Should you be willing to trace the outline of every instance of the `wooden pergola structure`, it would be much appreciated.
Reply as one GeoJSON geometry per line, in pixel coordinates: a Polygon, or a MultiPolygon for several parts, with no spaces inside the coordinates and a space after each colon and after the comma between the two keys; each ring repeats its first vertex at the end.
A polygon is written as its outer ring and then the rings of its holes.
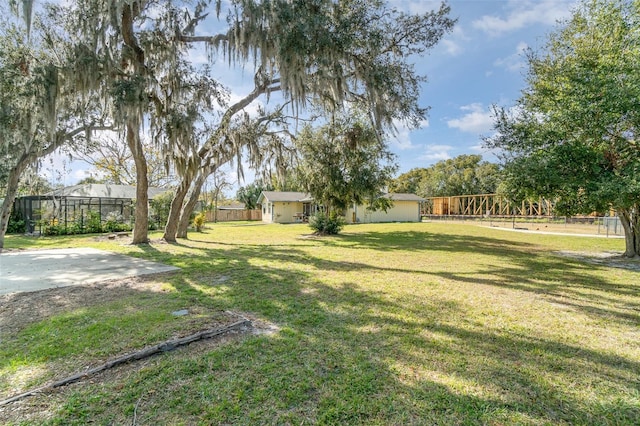
{"type": "Polygon", "coordinates": [[[553,207],[553,203],[547,199],[527,200],[517,204],[511,202],[502,196],[497,194],[482,194],[478,195],[468,195],[441,197],[428,197],[423,204],[422,211],[423,216],[452,216],[475,217],[529,217],[550,218],[554,216],[553,207]]]}

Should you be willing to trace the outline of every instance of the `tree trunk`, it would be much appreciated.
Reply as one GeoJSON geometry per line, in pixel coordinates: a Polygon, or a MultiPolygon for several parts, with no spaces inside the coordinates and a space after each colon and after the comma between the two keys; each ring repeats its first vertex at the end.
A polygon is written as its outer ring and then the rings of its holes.
{"type": "Polygon", "coordinates": [[[179,231],[179,223],[181,210],[192,180],[192,174],[188,172],[182,179],[180,184],[176,190],[176,192],[172,201],[163,237],[164,240],[168,242],[176,242],[176,237],[179,231]]]}
{"type": "Polygon", "coordinates": [[[206,179],[210,175],[206,173],[207,170],[202,169],[195,182],[190,196],[188,202],[184,206],[181,213],[177,235],[178,238],[187,238],[188,228],[190,221],[191,215],[193,212],[198,201],[201,191],[201,189],[206,179]]]}
{"type": "Polygon", "coordinates": [[[1,208],[0,225],[0,254],[3,251],[5,234],[7,230],[11,212],[16,196],[21,175],[29,164],[31,159],[29,155],[23,154],[17,162],[16,166],[11,169],[7,181],[6,194],[1,208]]]}
{"type": "Polygon", "coordinates": [[[218,199],[220,191],[221,190],[220,187],[216,187],[215,194],[213,210],[214,214],[214,223],[217,223],[218,207],[218,199]]]}
{"type": "Polygon", "coordinates": [[[132,244],[144,244],[149,242],[148,235],[148,188],[147,165],[144,150],[139,136],[140,122],[135,118],[133,119],[128,119],[126,125],[126,140],[135,162],[137,183],[136,188],[136,198],[135,219],[132,244]]]}
{"type": "Polygon", "coordinates": [[[637,205],[627,209],[618,209],[617,212],[625,233],[625,256],[631,258],[640,256],[640,206],[637,205]]]}

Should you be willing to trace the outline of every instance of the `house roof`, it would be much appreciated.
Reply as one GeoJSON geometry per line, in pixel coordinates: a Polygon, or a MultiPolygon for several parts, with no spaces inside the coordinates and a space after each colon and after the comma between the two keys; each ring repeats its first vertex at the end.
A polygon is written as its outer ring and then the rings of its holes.
{"type": "Polygon", "coordinates": [[[263,198],[270,202],[302,202],[303,200],[306,202],[312,200],[309,195],[309,194],[301,192],[290,192],[268,191],[263,191],[258,200],[260,204],[263,198]]]}
{"type": "Polygon", "coordinates": [[[414,194],[408,193],[388,193],[384,195],[383,194],[383,198],[387,198],[393,201],[413,201],[420,202],[425,201],[425,199],[414,194]]]}
{"type": "MultiPolygon", "coordinates": [[[[83,184],[57,189],[43,195],[48,196],[59,196],[80,197],[103,198],[136,199],[136,187],[127,185],[99,184],[83,184]]],[[[166,188],[148,187],[148,194],[150,200],[156,196],[168,191],[166,188]]]]}

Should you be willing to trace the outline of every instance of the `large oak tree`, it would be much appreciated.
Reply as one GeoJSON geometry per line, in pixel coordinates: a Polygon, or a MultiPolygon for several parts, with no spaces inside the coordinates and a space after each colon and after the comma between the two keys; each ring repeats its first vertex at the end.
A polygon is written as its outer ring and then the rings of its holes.
{"type": "Polygon", "coordinates": [[[529,53],[528,85],[514,109],[496,109],[496,136],[486,140],[487,146],[500,149],[506,166],[505,182],[514,197],[545,196],[556,200],[556,210],[567,214],[604,212],[614,208],[625,230],[626,256],[632,257],[640,255],[640,145],[638,138],[640,127],[640,2],[620,0],[584,0],[574,12],[572,18],[550,35],[543,51],[529,53]]]}
{"type": "MultiPolygon", "coordinates": [[[[400,120],[416,126],[428,111],[418,104],[419,88],[424,79],[414,68],[409,58],[413,55],[421,55],[436,44],[455,22],[448,17],[449,9],[444,3],[440,9],[420,15],[406,14],[390,8],[385,1],[337,0],[275,0],[271,1],[237,0],[231,2],[227,15],[228,29],[212,36],[184,35],[179,40],[189,44],[204,43],[218,55],[226,58],[232,65],[245,67],[251,65],[255,71],[253,90],[228,108],[198,153],[199,161],[193,162],[193,172],[183,174],[194,183],[193,190],[196,194],[202,173],[216,168],[219,147],[231,142],[237,153],[245,149],[250,153],[252,163],[257,164],[265,155],[263,147],[277,154],[287,149],[274,143],[260,143],[264,138],[254,133],[255,138],[233,138],[230,134],[238,115],[245,108],[259,99],[269,100],[276,92],[283,98],[295,117],[312,107],[329,112],[339,111],[349,104],[369,113],[369,119],[377,129],[392,129],[394,120],[400,120]]],[[[176,228],[168,223],[164,238],[173,242],[176,228]]],[[[186,180],[180,184],[183,191],[193,186],[186,180]]],[[[261,126],[268,131],[273,131],[273,126],[261,126]]],[[[190,212],[183,206],[183,216],[190,212]]],[[[279,138],[285,144],[289,138],[279,138]]]]}
{"type": "Polygon", "coordinates": [[[49,9],[77,46],[78,57],[83,58],[83,67],[77,71],[77,87],[100,91],[100,99],[110,107],[135,160],[137,189],[136,225],[133,242],[147,242],[147,165],[141,134],[145,122],[165,131],[174,116],[171,99],[181,99],[181,62],[188,60],[188,50],[197,45],[207,46],[210,61],[246,69],[253,74],[253,88],[232,103],[221,103],[220,115],[211,115],[207,136],[198,141],[197,150],[193,149],[194,134],[177,141],[170,138],[159,139],[171,154],[173,165],[181,178],[163,238],[173,242],[179,233],[178,218],[188,219],[193,200],[208,175],[233,159],[248,152],[252,165],[270,157],[274,164],[285,164],[276,156],[287,151],[287,137],[275,137],[276,131],[288,128],[283,124],[281,106],[288,105],[286,114],[294,119],[312,107],[331,113],[356,106],[369,114],[368,119],[378,131],[391,130],[398,120],[415,126],[425,118],[428,109],[418,104],[420,86],[425,79],[414,68],[411,57],[427,53],[454,24],[447,5],[420,15],[400,12],[379,0],[246,0],[220,1],[79,0],[64,7],[58,6],[49,9]],[[266,108],[260,116],[247,118],[243,111],[258,100],[268,103],[275,93],[284,101],[274,108],[266,108]],[[236,132],[253,119],[253,128],[265,129],[271,137],[250,132],[251,138],[243,137],[247,132],[236,132]],[[217,21],[212,28],[223,28],[211,36],[211,26],[205,28],[205,23],[217,21]],[[175,96],[164,96],[170,89],[175,96]],[[276,117],[270,125],[264,124],[276,117]]]}
{"type": "Polygon", "coordinates": [[[78,63],[73,47],[66,40],[42,37],[45,24],[38,20],[36,28],[27,28],[2,18],[0,22],[0,117],[0,161],[5,185],[3,202],[0,211],[0,253],[3,247],[12,206],[16,196],[20,179],[24,172],[44,157],[65,145],[87,139],[93,130],[106,128],[101,109],[92,96],[81,96],[75,85],[70,83],[71,77],[75,74],[78,63]]]}

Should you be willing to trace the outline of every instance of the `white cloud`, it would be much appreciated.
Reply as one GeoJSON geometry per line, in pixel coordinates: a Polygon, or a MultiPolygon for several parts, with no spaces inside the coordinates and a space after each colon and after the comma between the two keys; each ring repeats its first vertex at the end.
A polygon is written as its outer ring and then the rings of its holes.
{"type": "Polygon", "coordinates": [[[441,41],[441,42],[444,47],[445,48],[447,53],[452,56],[456,56],[462,53],[464,50],[460,45],[460,44],[452,40],[448,39],[445,39],[441,41]]]}
{"type": "Polygon", "coordinates": [[[505,18],[492,15],[485,15],[473,22],[473,26],[492,36],[498,36],[505,33],[521,29],[531,25],[541,24],[546,25],[552,25],[561,20],[569,17],[575,1],[545,0],[540,1],[510,0],[507,7],[511,10],[505,18]]]}
{"type": "Polygon", "coordinates": [[[479,103],[475,103],[459,108],[466,113],[461,117],[447,121],[448,127],[458,129],[464,132],[466,132],[478,134],[490,131],[493,126],[493,119],[489,110],[479,103]]]}
{"type": "MultiPolygon", "coordinates": [[[[390,141],[391,145],[398,149],[402,151],[416,148],[417,146],[412,143],[410,135],[413,129],[410,128],[405,124],[397,120],[393,122],[396,129],[396,134],[392,137],[390,141]]],[[[423,120],[420,124],[421,129],[427,128],[429,124],[428,120],[423,120]]]]}
{"type": "Polygon", "coordinates": [[[440,45],[443,46],[447,54],[451,56],[457,56],[465,51],[464,46],[471,38],[466,35],[463,29],[459,26],[455,26],[451,34],[441,40],[440,45]]]}
{"type": "Polygon", "coordinates": [[[435,11],[439,10],[442,1],[426,0],[414,0],[410,1],[404,0],[390,0],[389,3],[394,7],[401,11],[408,12],[415,14],[423,14],[431,11],[435,11]]]}
{"type": "Polygon", "coordinates": [[[435,162],[452,158],[448,152],[455,148],[449,145],[437,144],[430,144],[426,146],[425,153],[418,158],[421,160],[431,161],[435,162]]]}
{"type": "Polygon", "coordinates": [[[525,42],[521,42],[517,45],[515,53],[504,58],[500,58],[495,61],[494,64],[497,67],[504,68],[512,72],[517,72],[525,69],[527,65],[525,60],[524,53],[529,46],[525,42]]]}
{"type": "Polygon", "coordinates": [[[90,171],[82,169],[77,169],[79,170],[74,170],[71,174],[72,184],[74,183],[72,182],[77,182],[92,175],[90,171]]]}

